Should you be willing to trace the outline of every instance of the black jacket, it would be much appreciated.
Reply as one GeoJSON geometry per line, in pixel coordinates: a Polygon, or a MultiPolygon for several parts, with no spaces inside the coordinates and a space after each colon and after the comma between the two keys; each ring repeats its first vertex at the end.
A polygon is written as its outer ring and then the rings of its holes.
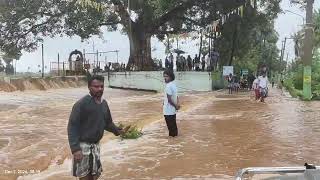
{"type": "Polygon", "coordinates": [[[119,128],[114,125],[109,108],[107,103],[104,99],[101,104],[97,104],[94,99],[94,98],[89,95],[87,95],[74,104],[69,120],[68,126],[67,131],[68,129],[68,137],[70,148],[73,153],[79,150],[81,150],[80,146],[80,142],[94,143],[98,143],[102,138],[105,130],[114,133],[117,137],[119,134],[119,128]]]}

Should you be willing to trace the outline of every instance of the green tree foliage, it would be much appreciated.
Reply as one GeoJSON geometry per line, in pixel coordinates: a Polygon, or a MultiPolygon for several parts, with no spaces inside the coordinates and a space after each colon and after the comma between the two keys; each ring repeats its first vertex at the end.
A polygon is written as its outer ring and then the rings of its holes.
{"type": "Polygon", "coordinates": [[[281,71],[284,67],[279,60],[279,51],[276,45],[278,38],[278,34],[275,32],[273,22],[278,12],[280,12],[280,8],[277,3],[272,3],[265,1],[263,1],[265,9],[264,13],[255,11],[249,7],[245,10],[244,17],[240,17],[236,15],[231,16],[229,20],[222,26],[222,36],[217,39],[218,51],[220,52],[221,60],[221,65],[235,65],[236,69],[247,68],[254,73],[261,64],[265,64],[273,71],[281,71]]]}
{"type": "Polygon", "coordinates": [[[17,56],[21,55],[21,50],[32,51],[36,49],[38,44],[44,36],[53,36],[60,33],[63,26],[61,18],[65,13],[69,11],[68,6],[69,2],[56,0],[30,0],[26,1],[20,0],[4,0],[0,2],[0,51],[4,52],[9,56],[17,56]]]}
{"type": "MultiPolygon", "coordinates": [[[[296,61],[291,64],[288,70],[288,75],[289,75],[287,79],[288,82],[292,82],[289,88],[293,88],[298,90],[302,90],[303,88],[303,67],[304,67],[302,62],[301,59],[297,59],[296,61]]],[[[317,49],[314,53],[313,59],[312,62],[312,86],[313,98],[319,98],[320,96],[320,51],[318,50],[317,49]]]]}

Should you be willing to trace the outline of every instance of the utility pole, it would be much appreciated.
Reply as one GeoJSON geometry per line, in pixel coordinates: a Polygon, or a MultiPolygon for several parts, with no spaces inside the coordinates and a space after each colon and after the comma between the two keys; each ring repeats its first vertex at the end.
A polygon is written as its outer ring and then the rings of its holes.
{"type": "Polygon", "coordinates": [[[14,73],[16,76],[17,71],[16,73],[17,65],[17,59],[15,59],[15,68],[14,73]]]}
{"type": "Polygon", "coordinates": [[[96,75],[97,71],[98,64],[99,58],[98,59],[99,55],[99,51],[97,50],[96,54],[97,58],[95,63],[94,61],[94,68],[93,66],[94,75],[96,75]]]}
{"type": "Polygon", "coordinates": [[[42,42],[42,78],[44,78],[44,46],[42,42]]]}
{"type": "Polygon", "coordinates": [[[282,42],[282,45],[280,53],[281,53],[280,56],[280,62],[282,62],[283,53],[284,45],[284,41],[280,41],[282,42]]]}
{"type": "Polygon", "coordinates": [[[65,75],[65,62],[63,62],[63,78],[65,75]]]}
{"type": "Polygon", "coordinates": [[[286,47],[286,42],[288,38],[286,37],[285,36],[284,45],[283,43],[283,48],[282,52],[281,61],[283,61],[286,47]]]}
{"type": "Polygon", "coordinates": [[[286,43],[288,39],[294,39],[292,38],[285,37],[285,40],[281,42],[283,42],[282,47],[280,59],[281,62],[285,61],[284,60],[286,46],[286,43]]]}
{"type": "Polygon", "coordinates": [[[289,57],[289,53],[287,53],[286,62],[285,70],[286,72],[287,68],[289,57]]]}
{"type": "Polygon", "coordinates": [[[60,56],[58,52],[58,76],[60,76],[60,56]]]}
{"type": "MultiPolygon", "coordinates": [[[[92,40],[93,42],[93,51],[91,52],[95,52],[95,45],[94,40],[92,40]]],[[[93,67],[95,66],[95,58],[96,58],[94,54],[93,58],[94,62],[94,66],[93,67]]]]}
{"type": "Polygon", "coordinates": [[[208,54],[210,58],[211,56],[210,57],[211,53],[211,32],[209,32],[209,38],[208,39],[209,45],[208,54]]]}
{"type": "Polygon", "coordinates": [[[311,100],[312,96],[311,85],[311,70],[312,60],[313,40],[313,6],[314,0],[307,0],[306,15],[305,37],[304,43],[304,47],[303,62],[304,66],[303,81],[303,96],[305,100],[311,100]]]}
{"type": "Polygon", "coordinates": [[[96,53],[97,57],[97,62],[96,67],[100,66],[98,65],[99,63],[99,53],[98,49],[96,53]]]}

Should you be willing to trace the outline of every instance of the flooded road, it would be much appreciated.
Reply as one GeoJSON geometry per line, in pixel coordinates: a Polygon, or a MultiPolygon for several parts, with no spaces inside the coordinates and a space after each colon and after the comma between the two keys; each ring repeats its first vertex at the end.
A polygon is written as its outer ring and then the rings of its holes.
{"type": "MultiPolygon", "coordinates": [[[[104,172],[101,179],[183,179],[187,178],[202,179],[232,179],[239,169],[252,166],[300,166],[307,162],[320,165],[320,157],[316,156],[320,148],[320,129],[319,114],[320,102],[301,102],[284,96],[277,90],[272,90],[266,104],[256,102],[250,98],[248,92],[230,96],[223,92],[197,93],[186,93],[182,95],[183,107],[177,116],[179,134],[178,138],[168,138],[168,133],[162,116],[161,99],[163,94],[157,94],[142,92],[107,89],[105,95],[116,123],[121,122],[132,124],[136,124],[143,129],[144,135],[136,140],[120,140],[107,133],[101,143],[101,155],[104,172]]],[[[79,88],[44,92],[10,93],[0,93],[0,179],[16,179],[19,175],[23,175],[24,170],[20,174],[9,172],[13,170],[25,169],[25,176],[21,176],[17,179],[33,180],[38,179],[75,179],[70,176],[71,161],[67,142],[66,127],[72,104],[79,98],[86,94],[87,90],[79,88]],[[31,175],[30,169],[42,171],[31,175]]]]}

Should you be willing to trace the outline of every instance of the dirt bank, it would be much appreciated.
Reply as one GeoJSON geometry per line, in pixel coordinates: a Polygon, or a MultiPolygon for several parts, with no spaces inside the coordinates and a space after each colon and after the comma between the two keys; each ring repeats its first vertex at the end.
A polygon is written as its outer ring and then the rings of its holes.
{"type": "Polygon", "coordinates": [[[17,91],[36,90],[61,89],[59,88],[72,88],[86,86],[87,82],[86,81],[86,77],[47,77],[45,78],[11,78],[8,83],[8,81],[1,81],[0,79],[0,91],[9,92],[17,91]]]}

